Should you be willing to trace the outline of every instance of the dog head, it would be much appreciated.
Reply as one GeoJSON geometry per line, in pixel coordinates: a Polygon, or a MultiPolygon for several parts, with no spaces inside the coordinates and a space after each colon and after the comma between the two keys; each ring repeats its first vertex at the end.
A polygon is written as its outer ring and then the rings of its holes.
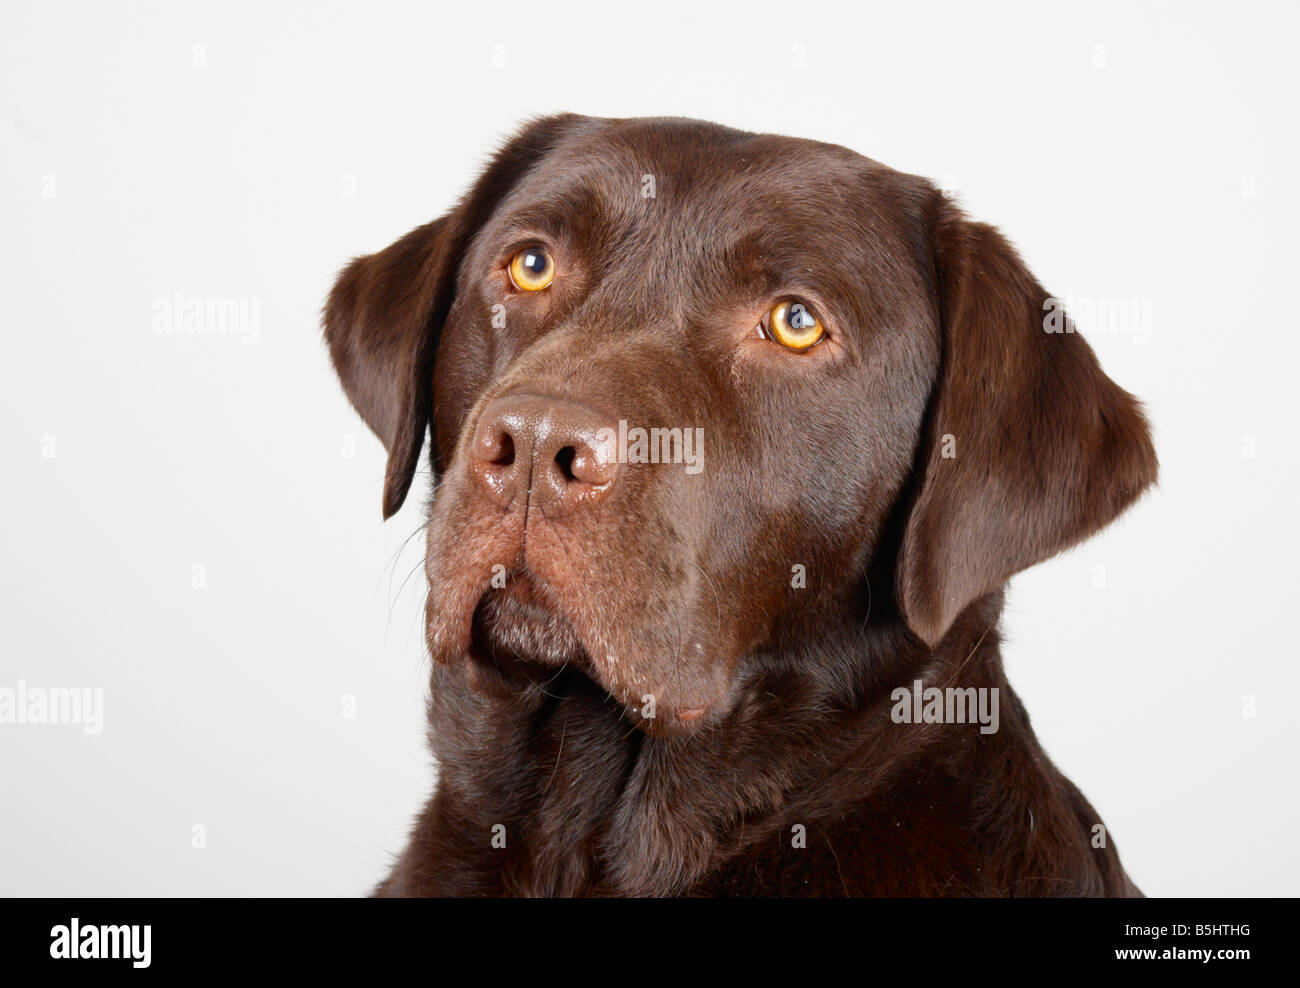
{"type": "Polygon", "coordinates": [[[676,119],[604,120],[568,115],[537,120],[504,146],[453,211],[344,269],[325,308],[325,336],[347,395],[389,451],[383,513],[401,507],[429,432],[438,484],[427,527],[428,643],[436,662],[467,662],[472,682],[484,690],[529,689],[565,664],[583,671],[649,732],[684,731],[725,715],[738,669],[753,655],[789,648],[861,615],[863,585],[872,567],[889,571],[893,611],[921,648],[937,647],[962,611],[1020,571],[1093,533],[1121,512],[1155,477],[1155,457],[1139,405],[1108,378],[1074,328],[1045,331],[1046,293],[995,229],[968,220],[930,184],[834,146],[676,119]]]}

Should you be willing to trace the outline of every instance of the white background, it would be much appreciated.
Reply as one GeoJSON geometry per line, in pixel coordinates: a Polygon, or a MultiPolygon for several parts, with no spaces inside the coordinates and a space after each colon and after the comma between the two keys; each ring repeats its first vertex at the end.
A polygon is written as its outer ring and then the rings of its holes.
{"type": "Polygon", "coordinates": [[[1162,463],[1161,486],[1103,536],[1014,580],[1005,624],[1007,665],[1050,755],[1100,810],[1132,876],[1149,895],[1277,895],[1297,892],[1297,528],[1295,279],[1300,163],[1295,124],[1297,8],[1291,4],[1079,4],[1078,14],[1019,6],[795,3],[769,4],[518,4],[4,4],[0,306],[0,442],[3,448],[0,685],[102,687],[106,711],[100,736],[66,725],[0,725],[0,892],[35,894],[361,894],[381,876],[433,781],[423,739],[420,540],[421,487],[391,523],[379,522],[383,453],[342,396],[319,338],[318,311],[339,266],[445,211],[499,141],[528,116],[562,109],[609,116],[683,115],[843,144],[895,167],[949,182],[969,212],[1002,227],[1051,291],[1150,304],[1150,340],[1105,333],[1090,338],[1109,374],[1148,403],[1162,463]],[[259,299],[257,339],[155,333],[154,300],[183,296],[259,299]],[[191,847],[194,826],[206,827],[206,848],[191,847]]]}

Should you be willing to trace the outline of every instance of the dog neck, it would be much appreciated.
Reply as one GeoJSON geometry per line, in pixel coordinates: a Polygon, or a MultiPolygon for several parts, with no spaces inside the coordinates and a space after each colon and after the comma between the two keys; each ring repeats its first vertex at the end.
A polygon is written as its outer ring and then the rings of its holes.
{"type": "MultiPolygon", "coordinates": [[[[423,892],[561,895],[598,894],[669,895],[691,891],[718,865],[798,824],[840,815],[886,791],[923,756],[958,773],[977,749],[1032,735],[1002,672],[997,625],[1002,595],[993,594],[967,609],[938,650],[926,650],[894,619],[844,626],[815,645],[820,662],[811,664],[798,649],[750,656],[738,666],[730,708],[715,721],[681,736],[651,737],[632,724],[614,701],[589,679],[571,670],[512,696],[486,696],[470,688],[464,667],[435,666],[430,701],[431,740],[439,771],[437,792],[421,818],[399,873],[423,892]],[[1002,699],[997,737],[977,723],[946,724],[924,692],[951,688],[991,690],[1002,699]],[[733,790],[718,782],[738,779],[733,790]]],[[[380,893],[406,894],[416,890],[384,885],[380,893]]]]}

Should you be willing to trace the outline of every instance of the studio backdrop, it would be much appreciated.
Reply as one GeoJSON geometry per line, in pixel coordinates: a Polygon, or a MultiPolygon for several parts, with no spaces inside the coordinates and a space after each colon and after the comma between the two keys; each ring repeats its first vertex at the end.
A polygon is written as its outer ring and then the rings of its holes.
{"type": "Polygon", "coordinates": [[[341,268],[452,208],[500,142],[534,116],[565,111],[608,117],[681,116],[837,144],[933,182],[973,217],[996,224],[1069,311],[1111,378],[1144,401],[1161,464],[1159,484],[1101,535],[1013,579],[1003,626],[1007,669],[1047,752],[1104,816],[1131,877],[1149,895],[1281,895],[1297,889],[1297,605],[1296,314],[1289,303],[1300,220],[1300,143],[1295,126],[1297,8],[1285,3],[891,4],[592,4],[8,3],[0,14],[2,193],[0,197],[0,540],[0,893],[34,895],[360,895],[386,873],[435,777],[426,746],[423,533],[430,472],[423,466],[400,513],[380,520],[386,453],[342,394],[321,336],[321,308],[341,268]]]}

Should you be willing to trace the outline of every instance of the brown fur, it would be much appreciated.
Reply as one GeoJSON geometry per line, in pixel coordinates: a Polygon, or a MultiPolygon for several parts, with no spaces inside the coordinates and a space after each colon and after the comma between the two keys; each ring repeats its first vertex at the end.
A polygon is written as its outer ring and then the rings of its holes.
{"type": "Polygon", "coordinates": [[[1155,481],[1156,459],[1139,405],[1104,374],[1081,336],[1043,331],[1045,293],[998,232],[967,219],[930,184],[836,147],[682,120],[601,120],[568,115],[535,121],[503,148],[455,210],[344,270],[325,309],[326,338],[347,394],[390,452],[383,514],[401,507],[429,428],[439,485],[428,512],[428,642],[434,659],[430,738],[439,768],[437,788],[379,895],[1136,895],[1112,845],[1093,847],[1097,813],[1046,758],[1003,674],[997,625],[1007,578],[1098,531],[1155,481]],[[705,429],[704,471],[692,476],[676,465],[623,464],[611,486],[560,511],[541,503],[536,470],[495,500],[483,495],[483,417],[528,395],[574,410],[575,430],[611,423],[705,429]],[[894,724],[890,692],[920,679],[926,685],[1000,689],[1001,729],[982,735],[975,724],[894,724]],[[805,354],[785,350],[751,331],[777,297],[810,300],[830,336],[805,354]],[[545,293],[513,293],[504,272],[513,250],[541,242],[553,252],[559,274],[545,293]],[[505,590],[490,585],[497,563],[510,573],[505,590]],[[806,568],[807,588],[792,586],[793,566],[806,568]],[[654,175],[656,196],[643,197],[643,175],[654,175]],[[656,716],[642,716],[645,694],[655,696],[656,716]]]}

